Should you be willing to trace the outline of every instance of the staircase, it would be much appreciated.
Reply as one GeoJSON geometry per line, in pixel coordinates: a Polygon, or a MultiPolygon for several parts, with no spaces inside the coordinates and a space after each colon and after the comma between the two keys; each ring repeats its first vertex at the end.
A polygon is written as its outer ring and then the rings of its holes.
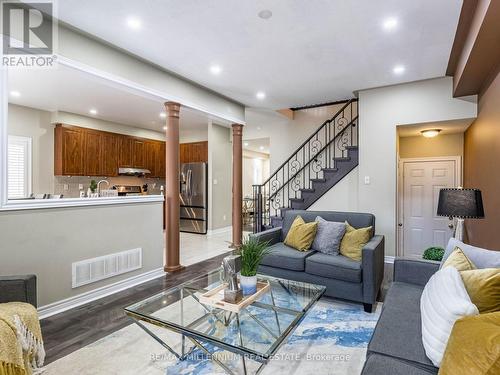
{"type": "Polygon", "coordinates": [[[330,119],[324,122],[262,185],[253,185],[254,212],[253,233],[281,226],[285,211],[292,209],[307,209],[323,195],[353,170],[358,164],[358,99],[351,99],[330,119]]]}

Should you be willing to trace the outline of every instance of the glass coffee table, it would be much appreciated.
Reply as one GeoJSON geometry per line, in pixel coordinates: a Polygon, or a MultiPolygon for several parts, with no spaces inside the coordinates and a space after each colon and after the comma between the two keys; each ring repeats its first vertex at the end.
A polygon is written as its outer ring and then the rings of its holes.
{"type": "Polygon", "coordinates": [[[323,286],[299,282],[262,275],[258,275],[259,281],[267,281],[270,285],[270,290],[238,313],[231,312],[201,303],[200,296],[210,290],[222,284],[222,271],[218,269],[200,276],[193,280],[172,288],[125,308],[125,312],[140,327],[172,354],[177,359],[183,361],[192,357],[196,351],[201,352],[208,358],[216,363],[228,374],[248,373],[247,360],[257,361],[255,373],[259,373],[302,320],[307,312],[320,298],[326,290],[323,286]],[[163,338],[144,323],[167,329],[177,334],[177,342],[163,338]],[[231,354],[229,364],[222,359],[227,357],[222,353],[231,354]]]}

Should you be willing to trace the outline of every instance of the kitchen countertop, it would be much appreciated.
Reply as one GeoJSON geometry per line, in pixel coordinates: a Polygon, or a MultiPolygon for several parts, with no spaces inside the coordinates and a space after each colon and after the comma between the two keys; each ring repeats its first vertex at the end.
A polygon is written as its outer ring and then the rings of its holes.
{"type": "Polygon", "coordinates": [[[63,207],[83,207],[103,205],[128,204],[132,204],[158,202],[164,202],[164,195],[138,195],[136,196],[120,196],[110,197],[88,198],[73,198],[51,199],[26,199],[10,200],[0,208],[1,211],[32,209],[41,209],[63,207]]]}

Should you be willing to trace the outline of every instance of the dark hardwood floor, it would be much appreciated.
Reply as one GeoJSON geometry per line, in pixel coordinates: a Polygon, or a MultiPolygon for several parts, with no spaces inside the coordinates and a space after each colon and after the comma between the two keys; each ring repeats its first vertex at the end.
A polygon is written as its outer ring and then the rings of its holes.
{"type": "MultiPolygon", "coordinates": [[[[126,316],[123,309],[127,306],[167,289],[190,280],[204,272],[214,269],[220,266],[222,259],[225,255],[221,255],[187,267],[181,271],[145,283],[67,311],[42,320],[41,324],[46,353],[46,365],[100,339],[132,323],[130,319],[126,316]]],[[[383,300],[392,280],[392,265],[386,264],[380,299],[383,300]]]]}

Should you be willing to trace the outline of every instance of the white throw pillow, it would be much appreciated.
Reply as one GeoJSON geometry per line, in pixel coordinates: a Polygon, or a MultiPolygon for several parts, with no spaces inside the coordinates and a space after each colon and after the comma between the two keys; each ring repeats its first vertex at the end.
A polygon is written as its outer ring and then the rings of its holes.
{"type": "Polygon", "coordinates": [[[472,303],[464,286],[461,276],[455,267],[447,266],[434,274],[427,283],[423,291],[420,302],[422,329],[422,339],[424,348],[427,356],[436,367],[440,367],[448,340],[455,321],[464,316],[480,314],[477,307],[472,303]]]}

